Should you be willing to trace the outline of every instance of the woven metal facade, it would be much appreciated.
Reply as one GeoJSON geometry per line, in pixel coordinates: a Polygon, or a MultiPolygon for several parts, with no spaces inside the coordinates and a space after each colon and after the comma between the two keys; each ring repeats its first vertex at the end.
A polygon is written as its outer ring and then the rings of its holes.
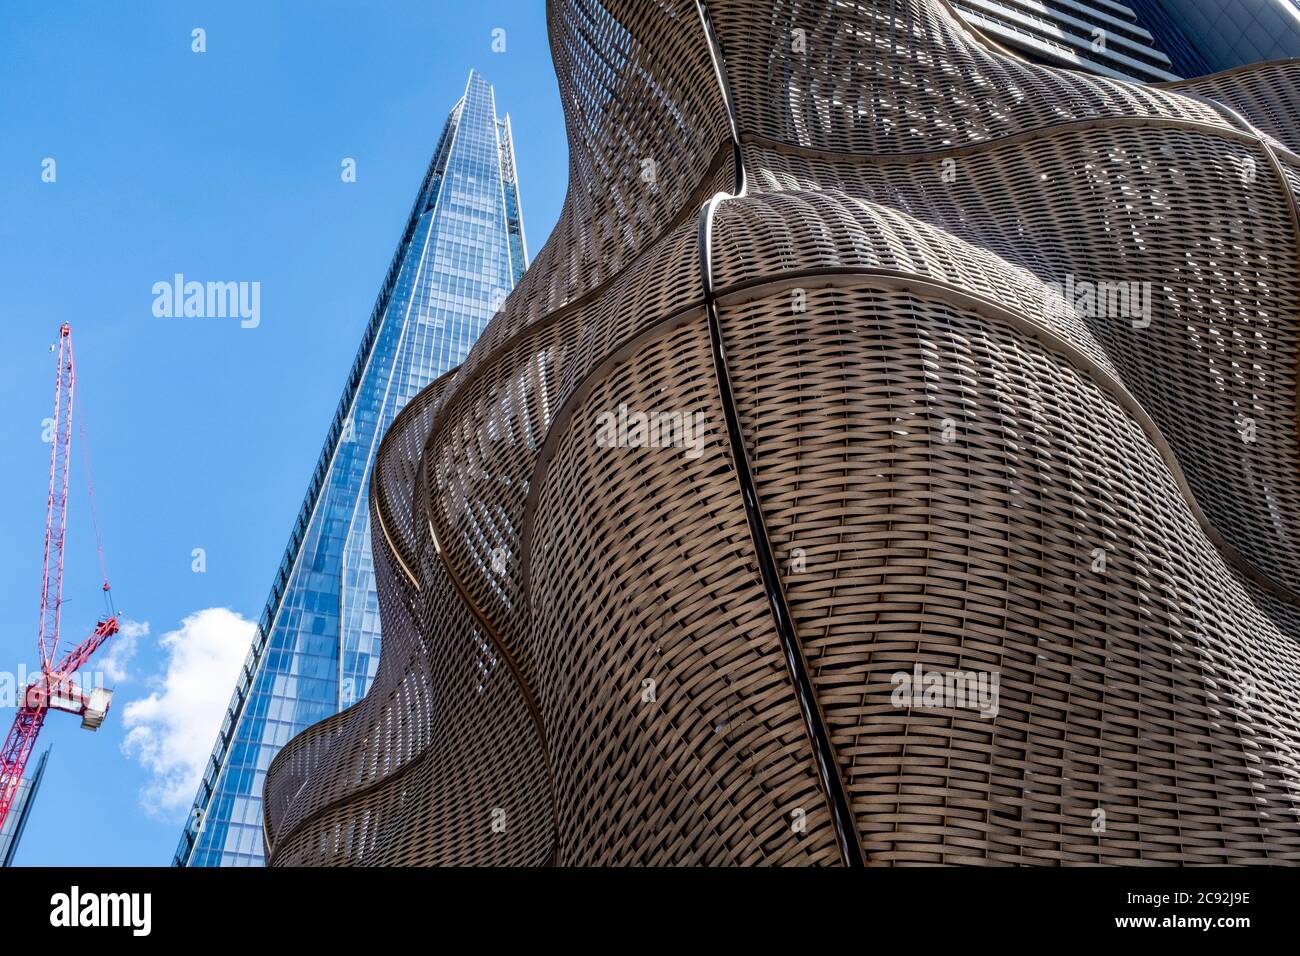
{"type": "Polygon", "coordinates": [[[432,384],[393,422],[379,451],[370,502],[384,639],[379,673],[364,700],[293,739],[272,764],[265,793],[265,833],[272,864],[1198,864],[1300,861],[1300,487],[1297,483],[1297,322],[1300,317],[1300,63],[1277,64],[1155,89],[1023,63],[990,45],[940,0],[552,0],[547,13],[568,128],[571,173],[567,203],[553,235],[461,367],[432,384]]]}

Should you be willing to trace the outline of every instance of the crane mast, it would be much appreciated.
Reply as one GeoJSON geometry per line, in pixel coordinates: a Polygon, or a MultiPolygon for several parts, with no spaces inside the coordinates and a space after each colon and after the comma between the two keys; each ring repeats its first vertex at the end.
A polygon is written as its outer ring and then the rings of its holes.
{"type": "MultiPolygon", "coordinates": [[[[96,730],[103,721],[111,700],[111,692],[99,687],[84,692],[73,676],[101,645],[119,631],[119,619],[109,598],[107,615],[98,622],[92,634],[59,658],[63,575],[75,385],[76,380],[71,327],[65,322],[60,328],[57,347],[58,361],[51,433],[51,453],[44,546],[38,640],[41,668],[38,678],[23,689],[16,717],[0,752],[0,827],[4,824],[16,796],[30,754],[49,710],[61,710],[82,716],[82,728],[96,730]]],[[[106,577],[101,588],[108,598],[110,589],[106,577]]]]}

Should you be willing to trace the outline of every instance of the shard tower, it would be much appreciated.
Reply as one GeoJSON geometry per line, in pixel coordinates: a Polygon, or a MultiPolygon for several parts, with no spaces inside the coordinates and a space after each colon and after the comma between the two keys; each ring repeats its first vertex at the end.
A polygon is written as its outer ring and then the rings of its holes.
{"type": "Polygon", "coordinates": [[[380,628],[372,560],[368,489],[376,452],[388,425],[414,395],[459,363],[527,266],[527,253],[508,116],[498,119],[492,85],[472,71],[463,95],[450,112],[378,296],[272,586],[269,597],[172,863],[182,866],[245,866],[262,864],[262,792],[267,769],[278,750],[305,727],[336,714],[364,696],[379,664],[380,628]]]}

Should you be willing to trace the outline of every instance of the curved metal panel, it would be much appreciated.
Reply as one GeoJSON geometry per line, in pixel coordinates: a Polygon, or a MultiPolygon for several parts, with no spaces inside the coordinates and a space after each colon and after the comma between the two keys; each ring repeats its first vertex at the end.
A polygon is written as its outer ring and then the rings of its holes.
{"type": "Polygon", "coordinates": [[[365,701],[290,742],[268,775],[266,832],[273,864],[812,864],[1119,864],[1300,862],[1300,502],[1296,364],[1300,282],[1295,64],[1273,64],[1156,89],[1026,64],[982,41],[940,0],[700,0],[551,0],[548,14],[570,145],[570,190],[557,230],[457,374],[437,383],[396,423],[381,453],[372,508],[385,640],[380,674],[365,701]]]}

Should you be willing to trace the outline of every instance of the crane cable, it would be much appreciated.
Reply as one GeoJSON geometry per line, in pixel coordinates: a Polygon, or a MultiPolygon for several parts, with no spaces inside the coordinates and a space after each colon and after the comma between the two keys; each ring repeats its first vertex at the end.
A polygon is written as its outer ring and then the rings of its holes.
{"type": "Polygon", "coordinates": [[[95,505],[93,481],[90,460],[85,432],[84,417],[81,412],[79,397],[74,393],[74,411],[78,426],[79,437],[86,480],[91,521],[95,536],[105,604],[110,617],[116,617],[116,610],[113,603],[106,567],[103,543],[95,505]]]}

